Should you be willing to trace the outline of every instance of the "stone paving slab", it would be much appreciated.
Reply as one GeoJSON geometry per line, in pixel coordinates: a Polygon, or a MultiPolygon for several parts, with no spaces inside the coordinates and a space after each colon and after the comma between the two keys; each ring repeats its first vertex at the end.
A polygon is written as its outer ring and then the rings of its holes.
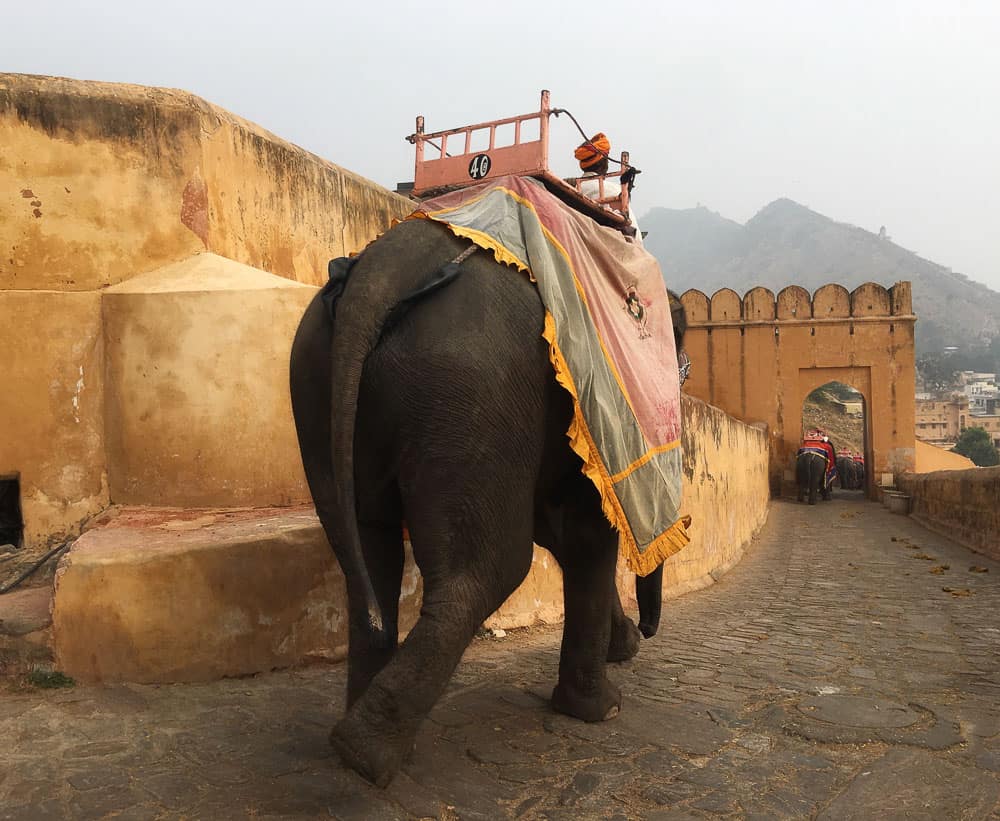
{"type": "Polygon", "coordinates": [[[345,671],[342,666],[317,666],[202,684],[85,686],[46,692],[7,686],[0,699],[0,819],[209,819],[278,818],[397,819],[825,819],[871,818],[1000,819],[1000,564],[978,556],[875,504],[847,498],[812,506],[775,502],[767,525],[740,565],[708,589],[665,603],[662,634],[644,644],[637,658],[610,670],[626,697],[621,715],[610,723],[584,724],[553,713],[547,705],[558,662],[559,630],[551,628],[511,632],[503,639],[480,639],[470,647],[448,690],[420,732],[412,759],[387,790],[377,790],[342,768],[326,742],[329,729],[343,710],[345,671]]]}
{"type": "Polygon", "coordinates": [[[51,613],[52,591],[50,586],[16,589],[0,597],[0,634],[17,637],[43,630],[51,625],[51,613]]]}
{"type": "Polygon", "coordinates": [[[50,584],[31,587],[19,588],[0,596],[0,677],[8,670],[22,670],[34,664],[50,663],[53,658],[51,620],[52,588],[50,584]]]}

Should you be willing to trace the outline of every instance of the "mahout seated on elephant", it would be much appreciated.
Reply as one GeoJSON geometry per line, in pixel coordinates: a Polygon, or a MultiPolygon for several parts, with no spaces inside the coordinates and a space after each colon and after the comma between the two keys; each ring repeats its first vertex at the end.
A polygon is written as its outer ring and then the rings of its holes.
{"type": "Polygon", "coordinates": [[[797,500],[801,503],[807,492],[810,505],[815,504],[819,495],[825,500],[830,500],[832,493],[832,483],[837,474],[836,455],[828,437],[821,431],[811,431],[805,436],[797,453],[796,468],[797,500]]]}
{"type": "MultiPolygon", "coordinates": [[[[385,234],[356,260],[332,317],[321,294],[307,307],[292,348],[290,382],[294,414],[306,476],[321,522],[345,574],[349,608],[347,711],[330,736],[343,761],[376,785],[386,786],[411,751],[419,725],[434,705],[479,626],[517,588],[530,569],[534,542],[549,548],[563,570],[565,618],[558,677],[551,699],[554,709],[589,722],[613,718],[621,707],[621,691],[606,677],[605,662],[630,659],[637,652],[641,633],[623,611],[615,581],[619,538],[603,514],[599,495],[568,443],[567,430],[573,415],[572,396],[557,383],[542,334],[545,313],[537,291],[527,277],[495,262],[489,252],[477,251],[461,263],[461,274],[439,288],[429,275],[468,252],[469,242],[426,220],[406,220],[385,234]],[[405,521],[424,585],[420,618],[398,648],[398,607],[404,556],[402,525],[405,521]],[[401,303],[416,292],[420,299],[401,303]]],[[[659,618],[662,569],[636,581],[643,632],[652,635],[659,618]]],[[[674,296],[671,305],[678,351],[685,324],[682,305],[674,296]]]]}

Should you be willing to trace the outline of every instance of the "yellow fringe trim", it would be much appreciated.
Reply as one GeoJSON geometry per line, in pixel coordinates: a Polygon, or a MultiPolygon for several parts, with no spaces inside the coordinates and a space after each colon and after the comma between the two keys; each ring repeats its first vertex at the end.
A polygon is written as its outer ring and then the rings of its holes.
{"type": "MultiPolygon", "coordinates": [[[[603,514],[620,536],[620,548],[624,549],[628,567],[639,576],[646,576],[690,542],[687,530],[691,523],[691,516],[683,516],[640,553],[625,513],[614,490],[615,479],[608,472],[600,457],[599,451],[585,422],[577,391],[567,363],[557,343],[554,316],[546,309],[543,337],[549,344],[549,356],[558,383],[571,394],[573,402],[573,416],[567,434],[572,449],[582,460],[584,474],[593,482],[600,495],[603,514]]],[[[532,282],[537,282],[527,265],[490,236],[477,230],[454,225],[420,211],[416,211],[405,219],[426,219],[445,226],[456,236],[467,238],[483,249],[491,251],[497,262],[510,266],[526,274],[532,282]]]]}
{"type": "Polygon", "coordinates": [[[646,452],[643,456],[632,462],[629,466],[613,476],[612,481],[616,484],[626,478],[638,469],[650,461],[657,455],[674,449],[680,446],[680,441],[679,439],[664,445],[658,446],[646,452]]]}
{"type": "Polygon", "coordinates": [[[442,225],[451,231],[456,236],[468,239],[478,246],[493,253],[495,259],[498,263],[510,266],[528,275],[530,281],[537,282],[526,263],[519,259],[506,248],[487,234],[478,230],[452,224],[435,218],[421,211],[416,211],[406,219],[424,219],[442,225]]]}
{"type": "Polygon", "coordinates": [[[664,561],[687,545],[691,541],[686,531],[691,521],[690,516],[681,518],[640,553],[625,513],[614,490],[614,482],[599,455],[599,451],[585,422],[577,391],[567,363],[557,343],[554,316],[546,310],[543,336],[549,345],[550,360],[558,383],[572,395],[574,415],[567,433],[572,450],[582,459],[584,474],[593,482],[600,495],[603,514],[620,536],[620,548],[624,549],[628,565],[638,576],[647,576],[664,561]]]}

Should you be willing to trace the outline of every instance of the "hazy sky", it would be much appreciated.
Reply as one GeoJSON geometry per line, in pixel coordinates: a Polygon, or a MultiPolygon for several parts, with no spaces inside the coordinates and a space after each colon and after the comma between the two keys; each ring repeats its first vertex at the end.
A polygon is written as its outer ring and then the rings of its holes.
{"type": "MultiPolygon", "coordinates": [[[[326,2],[233,0],[105,0],[99,3],[8,0],[0,15],[0,70],[183,88],[254,121],[278,135],[386,186],[412,179],[412,147],[402,139],[413,130],[415,114],[424,114],[430,131],[537,110],[540,89],[551,89],[553,105],[571,110],[587,131],[606,131],[616,152],[626,147],[642,172],[634,196],[638,215],[656,206],[686,208],[701,204],[741,223],[777,197],[789,197],[834,219],[886,232],[902,246],[1000,290],[1000,0],[884,0],[817,2],[810,0],[647,2],[486,2],[363,0],[326,2]]],[[[553,167],[566,175],[573,171],[572,148],[580,140],[570,121],[553,120],[553,167]]]]}

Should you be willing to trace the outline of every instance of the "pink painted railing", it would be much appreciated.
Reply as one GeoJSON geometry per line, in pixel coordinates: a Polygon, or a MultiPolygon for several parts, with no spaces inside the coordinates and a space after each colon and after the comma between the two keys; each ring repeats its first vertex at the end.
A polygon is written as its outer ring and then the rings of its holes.
{"type": "Polygon", "coordinates": [[[548,169],[549,116],[560,111],[550,107],[549,91],[542,90],[539,110],[531,113],[426,134],[423,115],[416,118],[416,131],[406,139],[415,145],[414,197],[422,197],[481,183],[492,179],[510,175],[536,177],[560,198],[603,223],[627,230],[629,201],[628,185],[618,184],[618,178],[629,168],[627,151],[621,154],[622,169],[606,175],[561,179],[548,169]],[[498,146],[498,128],[513,126],[513,142],[498,146]],[[598,183],[598,197],[587,196],[579,189],[585,181],[598,183]],[[487,132],[489,137],[485,146],[472,148],[477,132],[487,132]],[[608,180],[613,180],[616,186],[606,186],[608,180]]]}

